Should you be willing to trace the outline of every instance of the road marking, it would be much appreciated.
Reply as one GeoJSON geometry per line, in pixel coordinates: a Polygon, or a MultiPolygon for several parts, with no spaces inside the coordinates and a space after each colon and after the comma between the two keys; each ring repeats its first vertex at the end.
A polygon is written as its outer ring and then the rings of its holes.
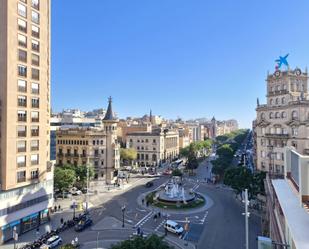
{"type": "Polygon", "coordinates": [[[136,223],[134,227],[142,226],[145,222],[147,222],[153,213],[153,211],[150,212],[146,215],[139,221],[136,223]]]}
{"type": "Polygon", "coordinates": [[[135,209],[141,212],[146,212],[148,210],[142,209],[137,208],[135,209]]]}
{"type": "Polygon", "coordinates": [[[164,225],[166,221],[167,220],[163,220],[155,229],[156,233],[160,228],[160,227],[164,225]]]}
{"type": "Polygon", "coordinates": [[[205,221],[208,214],[208,211],[206,211],[204,217],[200,220],[202,223],[202,225],[205,221]]]}
{"type": "Polygon", "coordinates": [[[133,223],[133,221],[128,219],[126,219],[127,222],[132,223],[133,223]]]}

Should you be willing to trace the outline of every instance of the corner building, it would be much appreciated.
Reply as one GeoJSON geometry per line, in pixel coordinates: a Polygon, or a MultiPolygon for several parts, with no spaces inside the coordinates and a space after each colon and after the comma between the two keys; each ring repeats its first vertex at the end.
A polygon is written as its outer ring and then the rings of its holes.
{"type": "Polygon", "coordinates": [[[284,71],[276,70],[274,73],[267,76],[267,103],[262,105],[257,101],[255,128],[256,134],[256,147],[257,169],[268,172],[273,175],[283,175],[284,171],[284,147],[289,146],[293,147],[299,153],[305,155],[309,155],[309,111],[308,88],[308,72],[303,72],[298,68],[293,70],[289,68],[284,71]]]}
{"type": "Polygon", "coordinates": [[[0,0],[0,7],[0,135],[0,192],[0,243],[12,239],[12,231],[15,226],[19,234],[35,228],[47,220],[49,209],[52,205],[53,196],[53,177],[52,166],[49,161],[49,142],[50,92],[50,0],[0,0]]]}

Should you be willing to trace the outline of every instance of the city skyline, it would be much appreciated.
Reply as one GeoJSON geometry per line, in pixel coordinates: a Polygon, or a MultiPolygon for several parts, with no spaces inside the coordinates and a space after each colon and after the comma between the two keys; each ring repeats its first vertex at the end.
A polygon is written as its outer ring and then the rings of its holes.
{"type": "Polygon", "coordinates": [[[193,4],[176,1],[149,3],[134,1],[129,4],[124,2],[109,2],[93,1],[92,6],[85,6],[80,2],[74,2],[75,11],[69,13],[65,10],[70,8],[70,1],[62,3],[55,1],[52,5],[53,12],[52,39],[52,109],[58,111],[64,108],[77,107],[84,110],[92,109],[104,106],[105,100],[109,95],[113,95],[114,105],[120,117],[133,116],[141,116],[150,109],[164,117],[173,118],[179,116],[185,119],[215,115],[217,119],[236,118],[242,127],[251,127],[251,123],[255,116],[256,98],[260,98],[261,103],[265,103],[265,81],[268,71],[273,72],[278,57],[290,53],[288,60],[292,68],[299,66],[303,71],[308,64],[306,59],[309,55],[306,45],[309,41],[308,35],[302,32],[304,23],[308,23],[308,5],[305,1],[292,5],[285,1],[250,3],[238,2],[217,4],[198,1],[193,4]],[[289,18],[282,18],[282,13],[288,13],[289,18]],[[82,36],[80,30],[85,30],[82,36]],[[84,18],[79,18],[82,13],[84,18]]]}

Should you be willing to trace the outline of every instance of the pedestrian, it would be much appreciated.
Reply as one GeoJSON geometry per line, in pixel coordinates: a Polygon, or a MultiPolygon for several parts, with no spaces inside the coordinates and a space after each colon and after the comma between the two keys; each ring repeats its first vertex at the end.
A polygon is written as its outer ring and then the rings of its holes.
{"type": "Polygon", "coordinates": [[[147,201],[146,204],[147,208],[149,205],[149,201],[147,201]]]}
{"type": "Polygon", "coordinates": [[[144,199],[142,199],[142,205],[144,205],[144,199]]]}
{"type": "Polygon", "coordinates": [[[157,214],[155,214],[154,216],[154,220],[156,223],[157,219],[157,214]]]}
{"type": "Polygon", "coordinates": [[[60,203],[58,206],[58,210],[60,211],[61,209],[60,203]]]}
{"type": "Polygon", "coordinates": [[[61,224],[65,223],[64,222],[63,218],[60,219],[61,224]]]}
{"type": "Polygon", "coordinates": [[[162,217],[161,216],[161,213],[159,211],[158,213],[158,218],[162,217]]]}
{"type": "Polygon", "coordinates": [[[137,229],[137,234],[139,235],[141,232],[141,228],[139,226],[137,229]]]}
{"type": "Polygon", "coordinates": [[[57,206],[55,204],[54,211],[57,212],[57,206]]]}

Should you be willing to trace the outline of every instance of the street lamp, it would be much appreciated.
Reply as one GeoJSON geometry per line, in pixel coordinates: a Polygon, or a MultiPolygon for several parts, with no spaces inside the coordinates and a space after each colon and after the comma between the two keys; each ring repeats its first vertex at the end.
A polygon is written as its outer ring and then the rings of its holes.
{"type": "Polygon", "coordinates": [[[123,217],[123,221],[122,219],[123,223],[122,221],[122,227],[124,227],[124,216],[126,207],[124,204],[121,209],[123,217]]]}

